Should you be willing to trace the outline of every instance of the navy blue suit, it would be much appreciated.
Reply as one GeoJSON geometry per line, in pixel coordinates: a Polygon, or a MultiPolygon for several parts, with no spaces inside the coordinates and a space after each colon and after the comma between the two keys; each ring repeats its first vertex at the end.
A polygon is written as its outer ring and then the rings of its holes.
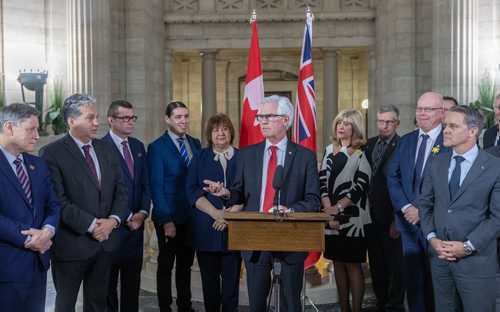
{"type": "Polygon", "coordinates": [[[483,149],[487,149],[491,147],[496,146],[496,142],[495,142],[499,127],[498,125],[494,125],[486,130],[484,133],[483,138],[483,149]]]}
{"type": "MultiPolygon", "coordinates": [[[[215,155],[212,148],[206,148],[201,150],[199,154],[194,157],[189,165],[186,188],[188,199],[193,208],[188,228],[188,245],[196,251],[202,279],[205,310],[209,312],[221,311],[221,304],[223,311],[236,311],[238,306],[239,288],[239,280],[241,265],[240,251],[227,251],[227,245],[228,233],[226,228],[223,232],[214,230],[212,226],[214,221],[209,215],[195,207],[196,201],[202,196],[206,197],[211,204],[218,209],[224,208],[222,199],[203,190],[205,179],[224,182],[224,172],[219,160],[214,160],[215,155]]],[[[235,149],[233,157],[227,161],[226,178],[226,185],[232,185],[234,178],[239,151],[235,149]]]]}
{"type": "MultiPolygon", "coordinates": [[[[413,225],[406,221],[401,210],[405,205],[413,203],[413,189],[415,166],[415,160],[417,149],[419,130],[415,130],[401,137],[397,145],[392,158],[389,164],[387,182],[391,199],[396,215],[396,225],[401,234],[403,246],[407,284],[407,293],[408,305],[411,311],[423,311],[427,308],[432,309],[433,307],[432,299],[428,299],[426,304],[426,292],[430,291],[428,298],[432,298],[432,289],[431,285],[429,264],[427,258],[427,241],[418,225],[413,225]]],[[[436,140],[430,153],[427,158],[422,174],[424,177],[435,155],[449,151],[451,149],[443,146],[443,133],[441,131],[436,140]]]]}
{"type": "MultiPolygon", "coordinates": [[[[111,270],[109,291],[108,298],[108,309],[112,311],[118,311],[118,300],[117,291],[118,277],[120,274],[120,311],[137,311],[140,286],[143,252],[143,240],[144,224],[138,229],[133,231],[127,226],[126,222],[123,221],[119,229],[120,239],[120,246],[118,250],[113,253],[113,265],[111,270]]],[[[120,166],[122,170],[124,183],[127,187],[128,193],[128,202],[127,211],[128,215],[140,212],[141,210],[149,213],[151,201],[149,186],[149,178],[148,174],[146,152],[143,143],[132,137],[128,137],[128,144],[134,164],[134,176],[132,177],[124,158],[109,133],[101,139],[112,145],[117,154],[120,166]]]]}
{"type": "Polygon", "coordinates": [[[46,273],[50,265],[50,250],[42,254],[24,248],[27,236],[21,234],[21,230],[40,229],[46,225],[50,225],[57,229],[59,224],[60,214],[60,206],[55,195],[47,165],[41,158],[25,153],[23,154],[24,162],[31,186],[32,198],[32,203],[29,202],[16,174],[2,152],[0,150],[0,179],[2,186],[0,190],[0,311],[45,311],[46,273]]]}
{"type": "MultiPolygon", "coordinates": [[[[194,250],[185,245],[185,238],[188,220],[192,210],[187,199],[185,186],[186,184],[187,166],[182,158],[178,148],[166,131],[161,137],[151,143],[148,147],[148,164],[150,171],[150,186],[153,205],[152,218],[154,222],[159,246],[157,273],[157,293],[160,311],[171,311],[170,305],[172,304],[171,278],[174,261],[176,261],[176,275],[177,299],[176,303],[179,311],[189,311],[191,307],[190,273],[194,258],[194,250]],[[176,237],[166,240],[164,234],[164,223],[174,222],[176,229],[176,237]]],[[[194,156],[201,147],[200,141],[186,134],[189,146],[194,156]]]]}

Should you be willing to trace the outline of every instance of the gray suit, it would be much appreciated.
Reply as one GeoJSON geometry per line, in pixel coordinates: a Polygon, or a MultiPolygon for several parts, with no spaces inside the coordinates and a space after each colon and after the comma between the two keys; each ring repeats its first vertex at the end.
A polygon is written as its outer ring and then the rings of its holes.
{"type": "Polygon", "coordinates": [[[461,299],[465,311],[495,311],[495,275],[497,267],[497,256],[496,239],[500,232],[500,167],[496,158],[483,151],[479,151],[478,155],[464,179],[454,197],[450,199],[448,184],[448,170],[450,162],[451,153],[442,154],[435,158],[424,179],[422,194],[418,204],[420,216],[421,227],[425,236],[434,231],[438,239],[449,241],[457,241],[464,242],[469,240],[476,250],[472,255],[453,262],[439,259],[433,249],[429,247],[429,255],[434,286],[436,310],[441,311],[455,311],[455,301],[457,292],[461,299]]]}

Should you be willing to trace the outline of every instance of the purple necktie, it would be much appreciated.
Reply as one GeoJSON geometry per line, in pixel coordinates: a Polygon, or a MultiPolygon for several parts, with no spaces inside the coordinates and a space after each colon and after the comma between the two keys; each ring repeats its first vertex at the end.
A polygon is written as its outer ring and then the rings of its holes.
{"type": "Polygon", "coordinates": [[[426,146],[429,135],[425,134],[421,135],[422,140],[418,150],[417,159],[416,159],[414,175],[413,192],[413,199],[412,203],[415,207],[420,196],[423,177],[423,171],[426,153],[426,146]]]}
{"type": "Polygon", "coordinates": [[[123,147],[123,152],[124,158],[130,173],[132,178],[134,178],[134,166],[132,158],[128,144],[128,141],[125,140],[121,142],[121,143],[123,147]]]}
{"type": "Polygon", "coordinates": [[[29,202],[32,203],[31,188],[29,179],[22,165],[22,163],[21,159],[17,158],[13,162],[16,166],[16,172],[21,185],[24,191],[29,202]]]}
{"type": "Polygon", "coordinates": [[[81,148],[83,149],[86,161],[96,180],[98,183],[99,181],[95,164],[91,156],[89,151],[90,147],[90,145],[85,145],[81,148]]]}

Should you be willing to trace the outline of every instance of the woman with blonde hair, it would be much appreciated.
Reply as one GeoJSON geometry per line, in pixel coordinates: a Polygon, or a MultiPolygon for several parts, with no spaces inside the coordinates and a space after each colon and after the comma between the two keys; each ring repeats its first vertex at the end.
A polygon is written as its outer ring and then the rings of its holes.
{"type": "Polygon", "coordinates": [[[332,123],[333,141],[331,152],[327,153],[323,160],[320,175],[320,187],[323,210],[331,215],[325,231],[325,248],[324,257],[333,261],[335,278],[341,307],[341,311],[351,311],[349,303],[349,295],[352,294],[352,312],[361,311],[365,285],[361,264],[366,261],[366,244],[364,226],[370,222],[368,195],[369,178],[371,174],[370,166],[361,148],[366,142],[362,114],[356,109],[345,109],[340,112],[332,123]]]}

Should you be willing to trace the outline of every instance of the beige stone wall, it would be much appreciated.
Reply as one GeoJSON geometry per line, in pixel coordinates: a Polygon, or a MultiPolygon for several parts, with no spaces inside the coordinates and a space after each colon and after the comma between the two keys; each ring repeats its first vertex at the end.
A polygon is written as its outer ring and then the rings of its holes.
{"type": "MultiPolygon", "coordinates": [[[[247,66],[248,50],[222,50],[217,53],[216,70],[216,80],[217,112],[227,113],[233,122],[237,132],[235,144],[238,145],[241,111],[247,66]]],[[[201,58],[198,52],[186,52],[175,53],[173,91],[174,99],[183,101],[190,109],[190,134],[199,137],[203,134],[203,126],[201,122],[201,58]]],[[[295,106],[300,49],[261,49],[262,66],[264,73],[264,87],[266,92],[291,92],[292,102],[295,106]],[[282,72],[287,73],[284,80],[279,78],[282,72]]],[[[354,107],[365,113],[361,108],[361,101],[368,97],[368,62],[365,52],[351,50],[339,59],[339,108],[354,107]],[[358,57],[351,65],[351,56],[358,57]]],[[[315,48],[313,55],[317,112],[318,151],[321,156],[323,148],[331,142],[323,142],[322,135],[323,122],[330,124],[333,120],[324,120],[323,111],[323,63],[321,50],[315,48]]]]}

